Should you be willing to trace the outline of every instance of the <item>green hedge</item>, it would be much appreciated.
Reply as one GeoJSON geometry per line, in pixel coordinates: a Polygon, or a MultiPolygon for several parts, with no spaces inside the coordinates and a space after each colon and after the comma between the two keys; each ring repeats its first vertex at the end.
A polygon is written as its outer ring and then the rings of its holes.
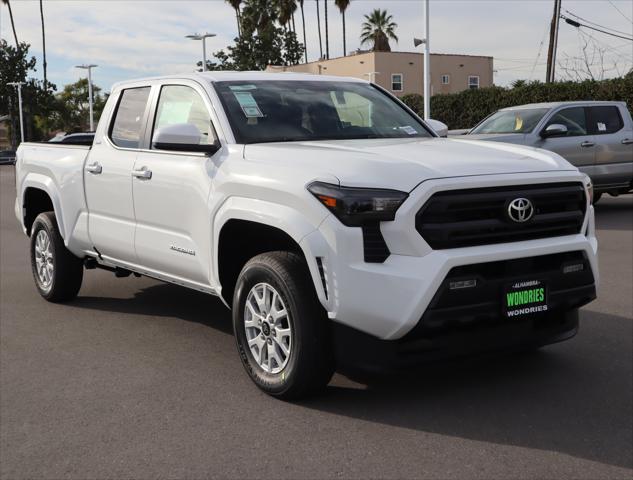
{"type": "MultiPolygon", "coordinates": [[[[599,81],[569,82],[559,82],[548,84],[537,82],[526,83],[519,81],[511,88],[506,88],[495,86],[487,88],[468,90],[453,94],[434,95],[431,99],[431,117],[448,125],[449,129],[463,129],[472,127],[489,114],[501,108],[531,103],[561,101],[598,100],[625,101],[633,115],[633,74],[629,73],[626,77],[599,81]]],[[[409,94],[402,97],[403,101],[421,115],[423,111],[423,96],[416,94],[409,94]]]]}

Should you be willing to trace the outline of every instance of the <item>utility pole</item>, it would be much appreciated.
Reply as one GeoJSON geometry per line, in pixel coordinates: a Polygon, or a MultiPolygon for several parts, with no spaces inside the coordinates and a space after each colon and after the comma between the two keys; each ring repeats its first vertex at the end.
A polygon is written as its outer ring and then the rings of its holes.
{"type": "Polygon", "coordinates": [[[430,119],[430,98],[431,94],[430,89],[430,19],[429,15],[430,7],[430,0],[425,0],[425,23],[424,66],[424,119],[426,120],[430,119]]]}
{"type": "Polygon", "coordinates": [[[26,82],[8,82],[7,85],[11,85],[17,88],[18,95],[19,111],[20,128],[21,138],[21,142],[24,142],[24,131],[23,112],[21,88],[26,82]]]}
{"type": "Polygon", "coordinates": [[[554,0],[554,10],[550,28],[550,40],[549,44],[547,64],[546,83],[552,83],[555,79],[555,68],[557,49],[559,25],[560,22],[561,0],[554,0]]]}
{"type": "Polygon", "coordinates": [[[82,65],[77,65],[76,68],[84,69],[88,69],[88,85],[89,107],[89,113],[90,131],[94,133],[94,125],[93,102],[93,94],[91,74],[91,69],[96,67],[99,65],[91,64],[88,65],[84,64],[82,65]]]}

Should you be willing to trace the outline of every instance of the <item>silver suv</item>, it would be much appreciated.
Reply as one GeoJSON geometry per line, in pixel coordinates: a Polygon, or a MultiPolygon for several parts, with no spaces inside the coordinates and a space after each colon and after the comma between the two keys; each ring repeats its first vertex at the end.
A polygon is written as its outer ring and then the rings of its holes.
{"type": "Polygon", "coordinates": [[[582,101],[582,102],[561,102],[532,104],[501,109],[487,117],[466,134],[463,138],[512,143],[546,149],[559,154],[583,172],[589,175],[594,183],[595,201],[605,192],[615,195],[633,192],[633,122],[625,102],[582,101]]]}

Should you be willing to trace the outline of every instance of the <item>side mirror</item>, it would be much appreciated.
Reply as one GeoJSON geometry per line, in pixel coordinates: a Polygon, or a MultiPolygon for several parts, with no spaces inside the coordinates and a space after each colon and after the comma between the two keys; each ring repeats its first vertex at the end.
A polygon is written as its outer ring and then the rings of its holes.
{"type": "Polygon", "coordinates": [[[187,123],[179,123],[177,124],[167,125],[158,129],[153,135],[152,144],[154,148],[161,150],[188,152],[197,152],[213,154],[219,150],[220,146],[217,141],[212,144],[200,144],[200,140],[202,135],[198,128],[193,124],[187,123]]]}
{"type": "Polygon", "coordinates": [[[447,125],[442,122],[432,119],[428,119],[430,120],[426,120],[427,125],[431,127],[440,137],[442,137],[446,138],[448,135],[448,129],[447,125]]]}
{"type": "Polygon", "coordinates": [[[567,135],[568,131],[567,126],[560,124],[550,124],[545,130],[541,131],[540,135],[542,138],[546,138],[563,136],[567,135]]]}

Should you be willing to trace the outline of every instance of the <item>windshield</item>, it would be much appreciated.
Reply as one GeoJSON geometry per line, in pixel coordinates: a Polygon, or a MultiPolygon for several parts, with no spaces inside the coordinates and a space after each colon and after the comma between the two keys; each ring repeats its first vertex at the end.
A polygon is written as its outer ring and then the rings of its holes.
{"type": "Polygon", "coordinates": [[[310,81],[232,81],[216,82],[214,86],[219,95],[238,143],[258,143],[269,142],[389,138],[432,137],[419,120],[382,92],[368,84],[348,82],[310,81]]]}
{"type": "Polygon", "coordinates": [[[495,113],[486,119],[472,130],[469,134],[498,134],[521,133],[529,133],[533,130],[549,109],[545,108],[539,108],[537,109],[526,109],[504,110],[495,113]]]}

